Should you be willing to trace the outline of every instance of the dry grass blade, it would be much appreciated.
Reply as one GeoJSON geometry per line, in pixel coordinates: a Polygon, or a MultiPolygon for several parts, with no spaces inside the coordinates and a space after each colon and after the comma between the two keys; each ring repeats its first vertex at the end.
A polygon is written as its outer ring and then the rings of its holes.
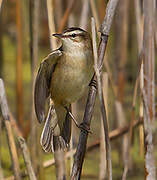
{"type": "Polygon", "coordinates": [[[9,148],[10,153],[13,165],[14,175],[16,179],[16,180],[20,180],[21,179],[20,175],[20,171],[18,159],[17,152],[14,139],[12,131],[12,128],[10,122],[9,110],[7,101],[6,96],[3,80],[1,78],[0,81],[0,103],[2,114],[4,121],[5,126],[6,128],[7,136],[8,140],[9,148]]]}
{"type": "Polygon", "coordinates": [[[33,169],[32,166],[28,150],[26,143],[24,139],[25,138],[19,137],[18,138],[18,139],[20,146],[22,150],[23,155],[27,170],[28,175],[30,180],[36,180],[36,177],[33,169]]]}

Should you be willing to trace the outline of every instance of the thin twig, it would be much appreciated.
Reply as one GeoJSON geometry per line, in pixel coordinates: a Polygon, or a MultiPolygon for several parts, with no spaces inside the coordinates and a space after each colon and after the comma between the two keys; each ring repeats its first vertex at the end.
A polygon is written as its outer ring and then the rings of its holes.
{"type": "Polygon", "coordinates": [[[14,139],[12,131],[12,128],[10,122],[9,110],[7,101],[6,96],[3,80],[1,78],[0,80],[0,103],[2,114],[4,121],[6,129],[7,134],[8,142],[11,158],[12,160],[14,173],[16,180],[20,180],[21,179],[20,176],[20,170],[19,165],[17,152],[14,139]]]}
{"type": "Polygon", "coordinates": [[[20,146],[22,150],[23,155],[27,170],[28,175],[30,180],[36,180],[36,177],[33,169],[32,166],[28,150],[26,143],[24,139],[25,138],[19,137],[18,138],[18,139],[20,146]]]}

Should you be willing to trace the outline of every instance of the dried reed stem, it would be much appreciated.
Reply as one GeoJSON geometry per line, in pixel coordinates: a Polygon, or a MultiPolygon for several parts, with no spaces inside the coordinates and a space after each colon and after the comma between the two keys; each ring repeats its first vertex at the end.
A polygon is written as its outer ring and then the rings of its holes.
{"type": "Polygon", "coordinates": [[[1,11],[3,0],[0,0],[0,11],[1,11]]]}
{"type": "Polygon", "coordinates": [[[35,1],[30,0],[29,2],[30,4],[30,25],[30,48],[31,72],[31,82],[32,94],[31,111],[32,109],[31,115],[30,128],[31,126],[30,137],[31,135],[30,141],[31,151],[31,155],[33,167],[36,173],[38,168],[39,163],[41,156],[37,161],[37,152],[40,152],[37,150],[39,150],[37,146],[38,138],[38,134],[35,116],[33,103],[34,95],[34,88],[35,76],[38,59],[38,46],[39,28],[39,10],[40,2],[39,0],[35,0],[35,1]]]}
{"type": "Polygon", "coordinates": [[[74,4],[75,0],[71,0],[69,3],[67,8],[61,21],[58,29],[58,32],[62,32],[64,28],[69,16],[71,11],[72,11],[72,8],[74,4]]]}
{"type": "Polygon", "coordinates": [[[17,122],[13,116],[13,115],[10,111],[10,122],[13,129],[13,133],[14,132],[16,136],[23,136],[23,134],[20,129],[17,123],[17,122]]]}
{"type": "Polygon", "coordinates": [[[1,161],[0,164],[0,180],[4,180],[4,178],[3,171],[1,165],[1,161]]]}
{"type": "Polygon", "coordinates": [[[100,73],[98,65],[98,59],[96,43],[96,32],[95,21],[93,17],[92,19],[91,25],[92,31],[93,46],[94,60],[94,68],[96,76],[98,87],[98,91],[100,103],[102,116],[104,128],[105,137],[106,151],[106,156],[108,172],[108,176],[110,180],[112,179],[112,169],[111,152],[111,148],[109,139],[108,130],[107,118],[106,114],[106,110],[103,96],[102,89],[101,81],[100,77],[100,73]]]}
{"type": "Polygon", "coordinates": [[[49,34],[50,42],[51,50],[54,49],[58,48],[57,47],[57,45],[56,38],[52,39],[52,34],[56,32],[54,20],[54,11],[53,4],[53,0],[48,0],[46,1],[47,3],[47,8],[48,20],[49,34]]]}
{"type": "Polygon", "coordinates": [[[14,137],[12,132],[12,128],[10,122],[9,110],[7,101],[6,96],[3,80],[1,78],[0,81],[0,103],[2,114],[4,121],[4,125],[5,123],[6,130],[8,141],[9,149],[12,161],[13,166],[14,174],[16,180],[20,180],[21,179],[20,174],[20,170],[19,165],[17,152],[15,144],[14,137]]]}
{"type": "MultiPolygon", "coordinates": [[[[111,25],[115,10],[118,0],[109,0],[107,7],[106,14],[102,25],[100,29],[101,35],[101,39],[100,41],[98,53],[99,57],[99,68],[102,67],[104,56],[106,49],[107,43],[111,25]]],[[[83,130],[81,130],[78,144],[76,153],[73,167],[71,176],[71,180],[78,179],[80,179],[81,175],[82,167],[84,159],[86,149],[86,145],[88,136],[88,132],[83,130]]],[[[94,107],[96,96],[96,86],[91,83],[89,90],[85,112],[82,125],[85,126],[85,129],[90,129],[90,125],[94,107]]],[[[112,176],[111,171],[109,175],[110,179],[111,179],[112,176]]]]}
{"type": "Polygon", "coordinates": [[[96,23],[96,27],[100,27],[100,23],[98,15],[95,4],[95,1],[91,0],[90,0],[90,4],[93,16],[94,16],[96,23]]]}
{"type": "MultiPolygon", "coordinates": [[[[140,125],[139,129],[139,133],[140,137],[139,136],[140,140],[140,155],[144,155],[143,151],[144,153],[144,132],[143,125],[144,124],[140,125]]],[[[140,88],[141,92],[142,92],[144,85],[144,80],[143,76],[144,78],[143,65],[143,61],[141,65],[140,78],[140,88]]],[[[143,119],[143,111],[144,113],[143,108],[143,102],[141,98],[140,101],[140,106],[139,115],[140,119],[144,120],[143,119]]]]}
{"type": "Polygon", "coordinates": [[[22,15],[21,10],[22,12],[21,5],[21,0],[16,0],[16,19],[17,35],[17,52],[16,69],[16,87],[17,103],[17,109],[18,123],[20,126],[22,130],[23,128],[24,123],[23,115],[24,117],[23,110],[23,92],[22,69],[22,37],[22,15]]]}
{"type": "Polygon", "coordinates": [[[140,7],[140,0],[134,0],[135,15],[136,19],[136,31],[137,37],[138,49],[138,53],[140,54],[142,49],[143,43],[143,18],[141,12],[142,11],[140,7]]]}
{"type": "MultiPolygon", "coordinates": [[[[1,148],[0,151],[0,180],[3,180],[4,178],[3,172],[1,164],[1,148]]],[[[0,148],[2,144],[1,139],[2,141],[2,117],[0,117],[0,148]]]]}
{"type": "Polygon", "coordinates": [[[145,137],[144,141],[145,147],[145,179],[148,180],[155,180],[156,178],[156,171],[154,155],[153,138],[153,133],[155,118],[155,63],[154,42],[154,17],[155,13],[154,0],[144,0],[144,28],[143,45],[143,49],[144,57],[143,55],[144,61],[143,59],[144,65],[144,87],[142,91],[143,96],[144,110],[144,133],[145,137]]]}
{"type": "Polygon", "coordinates": [[[27,146],[25,141],[24,138],[20,137],[18,137],[18,139],[20,146],[22,150],[23,156],[27,170],[28,175],[30,180],[36,180],[37,179],[35,175],[34,170],[33,170],[30,158],[27,146]]]}
{"type": "Polygon", "coordinates": [[[80,21],[79,27],[85,29],[86,30],[88,25],[88,21],[89,7],[89,0],[83,1],[85,0],[82,0],[83,6],[82,4],[82,9],[80,21]]]}
{"type": "Polygon", "coordinates": [[[109,66],[107,58],[104,60],[104,65],[106,70],[108,74],[109,79],[111,83],[111,88],[113,89],[113,93],[116,98],[117,98],[117,88],[114,82],[112,75],[111,70],[109,66]]]}
{"type": "MultiPolygon", "coordinates": [[[[100,137],[100,164],[99,168],[100,166],[99,175],[99,180],[104,180],[106,176],[106,150],[105,135],[103,127],[103,120],[101,116],[101,122],[100,137]]],[[[102,76],[102,81],[103,91],[103,95],[105,103],[107,118],[108,121],[108,101],[107,103],[108,97],[107,99],[108,93],[108,75],[107,73],[103,73],[102,76]]]]}

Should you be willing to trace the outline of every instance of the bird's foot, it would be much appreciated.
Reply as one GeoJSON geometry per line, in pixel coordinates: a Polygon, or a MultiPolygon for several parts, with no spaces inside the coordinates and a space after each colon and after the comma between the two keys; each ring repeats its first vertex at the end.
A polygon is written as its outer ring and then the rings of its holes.
{"type": "Polygon", "coordinates": [[[92,134],[92,132],[89,127],[89,126],[84,123],[82,123],[79,125],[79,129],[80,129],[88,133],[92,134]]]}
{"type": "Polygon", "coordinates": [[[97,90],[97,81],[94,79],[93,78],[89,84],[89,86],[94,86],[97,90]]]}
{"type": "Polygon", "coordinates": [[[66,106],[65,108],[69,114],[76,126],[78,128],[81,130],[82,130],[88,133],[92,133],[93,132],[89,130],[91,129],[84,123],[79,124],[72,113],[71,112],[66,106]]]}

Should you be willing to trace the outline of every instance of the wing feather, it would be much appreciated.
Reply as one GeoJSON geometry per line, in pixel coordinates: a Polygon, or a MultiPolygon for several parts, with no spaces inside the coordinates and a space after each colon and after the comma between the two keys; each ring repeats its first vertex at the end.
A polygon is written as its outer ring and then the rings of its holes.
{"type": "Polygon", "coordinates": [[[37,118],[40,123],[44,121],[45,119],[45,107],[46,101],[50,93],[49,91],[50,89],[50,84],[53,72],[54,72],[55,68],[56,65],[59,58],[62,54],[63,53],[59,50],[55,50],[46,57],[41,63],[36,77],[34,91],[34,99],[35,111],[37,118]]]}

